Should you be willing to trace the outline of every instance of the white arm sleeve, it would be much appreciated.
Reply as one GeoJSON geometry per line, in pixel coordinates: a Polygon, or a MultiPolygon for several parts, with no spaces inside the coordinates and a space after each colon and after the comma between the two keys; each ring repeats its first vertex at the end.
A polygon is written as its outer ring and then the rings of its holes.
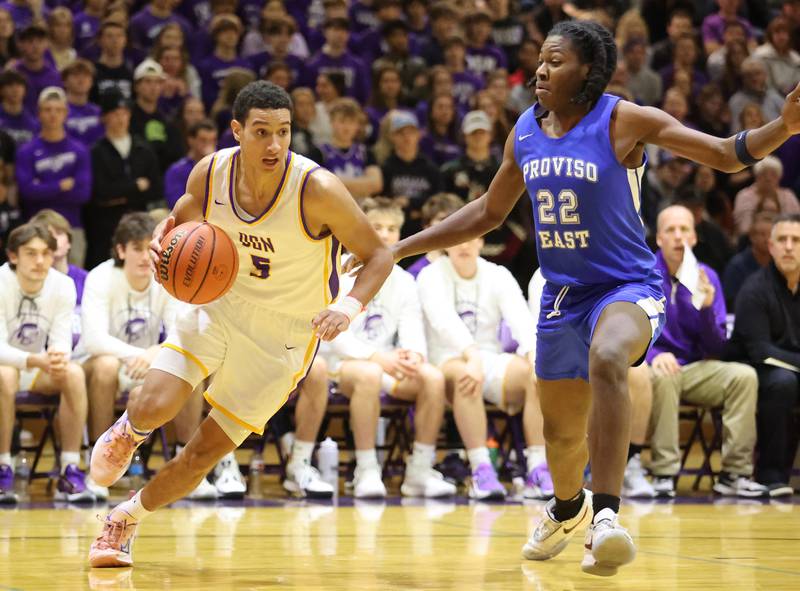
{"type": "Polygon", "coordinates": [[[460,354],[475,342],[472,334],[458,315],[452,298],[442,296],[452,292],[452,286],[448,286],[443,274],[433,268],[423,270],[417,278],[420,300],[425,319],[430,327],[431,331],[436,333],[437,337],[442,340],[442,346],[448,350],[460,354]]]}
{"type": "Polygon", "coordinates": [[[378,349],[376,346],[357,337],[352,328],[341,333],[328,343],[330,353],[342,359],[369,359],[378,349]]]}
{"type": "Polygon", "coordinates": [[[110,307],[108,285],[100,276],[90,273],[85,283],[82,304],[82,334],[87,352],[91,355],[110,355],[122,359],[139,356],[144,353],[144,349],[133,346],[111,335],[109,325],[110,307]]]}
{"type": "Polygon", "coordinates": [[[72,347],[72,317],[73,311],[76,305],[77,295],[73,280],[65,281],[63,287],[59,286],[57,294],[57,303],[55,308],[55,312],[52,324],[48,337],[48,350],[66,353],[69,358],[72,347]]]}
{"type": "Polygon", "coordinates": [[[398,326],[398,344],[400,348],[409,350],[419,353],[423,359],[427,358],[427,346],[425,337],[423,315],[418,289],[415,281],[409,276],[403,277],[409,281],[402,281],[402,306],[399,311],[398,326]]]}
{"type": "Polygon", "coordinates": [[[511,330],[512,335],[519,345],[517,351],[519,355],[524,355],[533,350],[535,325],[522,292],[516,280],[506,268],[498,266],[496,267],[493,288],[497,296],[502,317],[511,330]]]}

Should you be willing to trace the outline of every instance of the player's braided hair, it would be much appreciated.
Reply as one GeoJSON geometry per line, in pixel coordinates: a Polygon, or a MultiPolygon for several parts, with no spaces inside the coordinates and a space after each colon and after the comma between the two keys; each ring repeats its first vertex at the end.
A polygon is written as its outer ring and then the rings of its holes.
{"type": "Polygon", "coordinates": [[[576,104],[588,103],[593,106],[605,90],[616,68],[617,62],[617,49],[615,41],[610,31],[598,23],[591,21],[562,21],[552,28],[549,35],[558,35],[568,38],[572,43],[582,63],[590,64],[590,68],[582,89],[571,101],[576,104]]]}

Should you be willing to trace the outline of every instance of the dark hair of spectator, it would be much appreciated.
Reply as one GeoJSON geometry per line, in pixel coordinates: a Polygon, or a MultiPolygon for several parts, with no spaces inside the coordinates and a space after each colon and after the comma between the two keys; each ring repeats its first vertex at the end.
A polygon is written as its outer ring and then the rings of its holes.
{"type": "Polygon", "coordinates": [[[576,104],[588,104],[593,105],[600,98],[609,82],[616,68],[617,62],[617,50],[614,38],[606,28],[596,22],[588,21],[563,21],[556,24],[547,36],[562,36],[570,40],[581,62],[591,65],[582,89],[570,102],[576,104]]]}
{"type": "Polygon", "coordinates": [[[400,71],[394,64],[388,63],[384,63],[373,70],[372,77],[372,84],[371,93],[369,101],[370,106],[380,109],[387,109],[392,108],[397,105],[388,105],[385,98],[381,92],[380,88],[383,77],[388,73],[394,73],[400,81],[401,90],[397,99],[398,103],[403,103],[403,98],[402,79],[400,71]]]}
{"type": "Polygon", "coordinates": [[[264,73],[264,79],[268,79],[275,73],[282,70],[288,73],[290,81],[292,77],[292,71],[288,64],[282,61],[275,60],[271,62],[264,73]]]}
{"type": "Polygon", "coordinates": [[[780,223],[800,223],[800,214],[796,213],[783,213],[774,218],[773,227],[780,223]]]}
{"type": "Polygon", "coordinates": [[[447,127],[445,137],[453,141],[459,141],[460,137],[460,131],[459,127],[457,106],[454,97],[450,93],[440,92],[431,97],[428,103],[427,112],[427,126],[430,134],[435,132],[433,116],[432,115],[435,104],[439,99],[446,98],[453,104],[453,116],[447,127]]]}
{"type": "Polygon", "coordinates": [[[346,80],[344,75],[342,72],[332,71],[327,72],[321,72],[317,77],[324,77],[332,84],[336,91],[338,96],[340,97],[345,95],[346,87],[346,80]]]}
{"type": "Polygon", "coordinates": [[[113,234],[111,252],[114,262],[114,267],[122,267],[123,261],[119,257],[116,248],[118,245],[124,247],[131,242],[137,242],[150,239],[156,224],[154,218],[147,213],[143,212],[134,212],[126,214],[122,217],[113,234]]]}
{"type": "Polygon", "coordinates": [[[92,62],[82,58],[77,58],[63,69],[61,73],[62,77],[62,80],[66,80],[69,76],[83,73],[89,75],[94,78],[96,71],[95,67],[92,62]]]}
{"type": "Polygon", "coordinates": [[[20,41],[26,41],[36,39],[46,39],[48,35],[47,30],[43,27],[39,25],[35,24],[31,24],[19,32],[18,39],[20,41]]]}
{"type": "Polygon", "coordinates": [[[690,3],[686,3],[681,5],[673,10],[669,13],[668,22],[671,23],[673,19],[678,18],[685,18],[692,21],[694,17],[694,11],[693,7],[690,3]]]}
{"type": "Polygon", "coordinates": [[[363,112],[358,102],[353,99],[346,97],[335,100],[330,109],[330,115],[331,119],[341,116],[347,118],[359,120],[362,116],[363,112]]]}
{"type": "MultiPolygon", "coordinates": [[[[41,224],[33,223],[29,222],[16,228],[9,234],[6,248],[7,252],[17,254],[19,250],[19,248],[36,238],[43,240],[47,245],[49,249],[55,251],[57,247],[56,239],[52,235],[47,227],[41,224]]],[[[9,265],[12,270],[16,270],[16,265],[10,262],[9,265]]]]}
{"type": "Polygon", "coordinates": [[[101,37],[104,31],[110,28],[116,28],[120,30],[127,35],[127,31],[125,25],[116,19],[108,18],[101,23],[97,32],[97,38],[101,37]]]}
{"type": "Polygon", "coordinates": [[[422,222],[424,227],[429,226],[433,219],[443,213],[447,216],[457,211],[464,205],[464,201],[457,195],[450,193],[438,193],[433,195],[424,203],[421,211],[422,217],[422,222]]]}
{"type": "Polygon", "coordinates": [[[326,30],[330,28],[336,28],[348,31],[350,30],[350,24],[348,20],[344,18],[333,18],[325,21],[323,26],[323,30],[326,30]]]}
{"type": "Polygon", "coordinates": [[[292,114],[292,100],[286,91],[273,83],[261,80],[249,83],[240,91],[233,103],[232,113],[234,119],[244,126],[251,109],[288,109],[292,114]]]}
{"type": "Polygon", "coordinates": [[[27,88],[28,87],[26,78],[21,74],[15,70],[4,70],[0,75],[0,89],[13,84],[21,85],[27,88]]]}
{"type": "Polygon", "coordinates": [[[285,15],[278,17],[272,17],[264,21],[263,33],[267,35],[274,35],[286,32],[291,36],[296,32],[297,26],[294,19],[291,16],[285,15]]]}
{"type": "Polygon", "coordinates": [[[439,2],[430,7],[429,14],[429,19],[432,21],[442,18],[448,18],[456,20],[458,19],[458,12],[452,4],[448,2],[439,2]]]}
{"type": "Polygon", "coordinates": [[[42,225],[49,229],[52,228],[56,233],[67,234],[71,243],[72,237],[72,228],[68,221],[64,216],[52,209],[42,209],[29,219],[30,223],[42,225]]]}
{"type": "Polygon", "coordinates": [[[791,32],[792,28],[789,20],[782,16],[778,16],[771,20],[766,29],[766,40],[771,43],[773,43],[773,35],[777,32],[782,31],[787,32],[791,32]]]}
{"type": "Polygon", "coordinates": [[[382,37],[386,38],[390,36],[397,31],[401,31],[407,34],[410,32],[410,27],[407,22],[401,19],[397,19],[391,21],[382,26],[381,33],[382,37]]]}
{"type": "Polygon", "coordinates": [[[200,131],[210,131],[217,132],[217,128],[211,120],[207,119],[204,119],[195,123],[190,126],[187,133],[188,137],[194,138],[198,135],[200,131]]]}

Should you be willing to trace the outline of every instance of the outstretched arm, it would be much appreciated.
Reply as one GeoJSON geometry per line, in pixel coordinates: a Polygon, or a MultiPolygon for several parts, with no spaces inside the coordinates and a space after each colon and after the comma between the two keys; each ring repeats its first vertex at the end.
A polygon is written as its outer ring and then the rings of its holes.
{"type": "MultiPolygon", "coordinates": [[[[621,143],[623,153],[629,153],[636,144],[654,144],[685,158],[725,172],[737,172],[746,167],[736,155],[735,137],[719,138],[686,127],[670,115],[651,107],[642,107],[623,101],[618,104],[616,134],[617,154],[621,143]]],[[[774,151],[793,135],[800,132],[800,83],[787,97],[780,117],[758,128],[749,131],[746,138],[746,148],[754,158],[761,159],[774,151]]]]}
{"type": "Polygon", "coordinates": [[[500,225],[511,211],[525,188],[522,173],[515,161],[513,152],[515,132],[515,127],[509,135],[505,144],[503,162],[485,194],[468,204],[439,223],[401,241],[393,248],[395,260],[459,244],[481,236],[500,225]]]}

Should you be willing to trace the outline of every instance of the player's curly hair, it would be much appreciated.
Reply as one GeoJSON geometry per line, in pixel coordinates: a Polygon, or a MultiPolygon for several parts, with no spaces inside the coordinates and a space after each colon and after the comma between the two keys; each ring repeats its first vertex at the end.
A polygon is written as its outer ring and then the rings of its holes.
{"type": "Polygon", "coordinates": [[[603,93],[612,77],[617,65],[617,47],[613,36],[610,31],[595,21],[562,21],[554,26],[547,36],[558,35],[568,38],[572,43],[582,63],[591,65],[582,89],[571,101],[575,104],[587,104],[594,105],[603,93]]]}
{"type": "Polygon", "coordinates": [[[292,113],[293,105],[290,97],[286,91],[273,83],[261,80],[248,83],[241,89],[233,102],[232,109],[233,118],[244,125],[251,109],[287,109],[292,113]]]}

